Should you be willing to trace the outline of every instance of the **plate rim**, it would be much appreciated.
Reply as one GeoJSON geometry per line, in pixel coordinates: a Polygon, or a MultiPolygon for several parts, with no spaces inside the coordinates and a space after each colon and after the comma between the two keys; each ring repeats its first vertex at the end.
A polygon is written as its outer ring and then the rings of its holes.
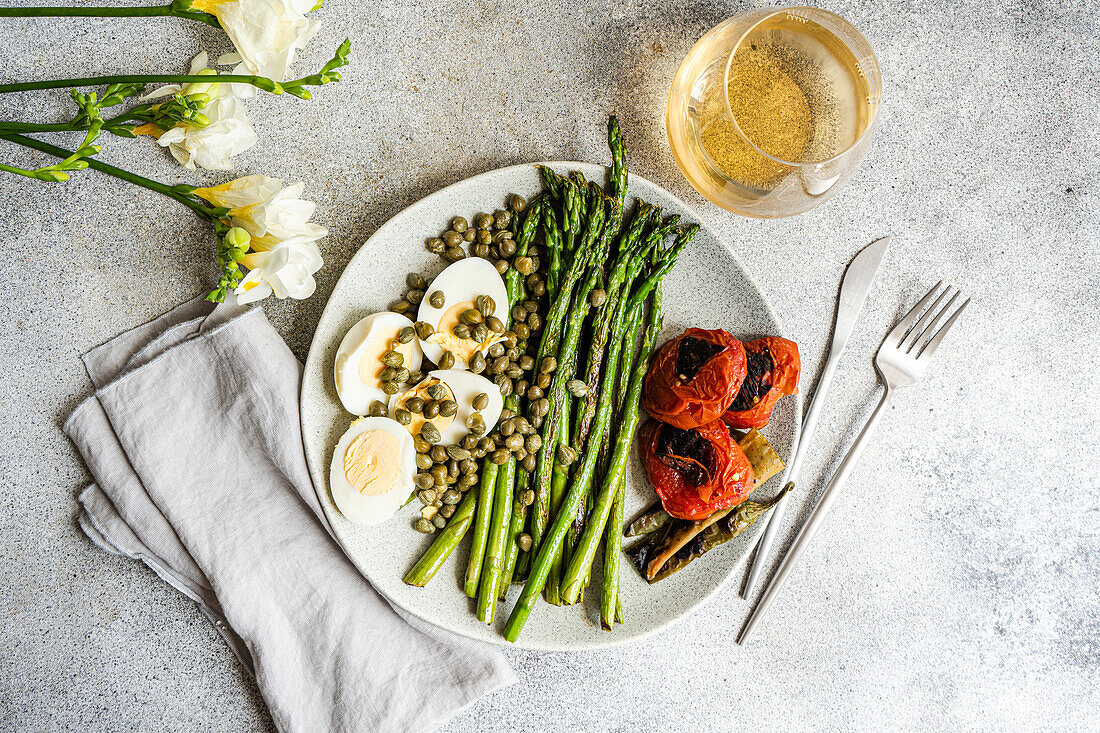
{"type": "MultiPolygon", "coordinates": [[[[651,628],[628,637],[609,633],[606,640],[561,646],[533,645],[523,643],[522,637],[515,642],[509,642],[499,634],[487,639],[467,633],[460,628],[444,626],[415,609],[407,607],[378,588],[366,571],[341,542],[328,516],[328,508],[316,480],[306,444],[306,431],[303,398],[306,387],[306,375],[319,367],[316,363],[324,349],[316,348],[320,322],[324,321],[332,306],[332,296],[348,270],[365,251],[374,238],[392,221],[410,208],[433,196],[482,179],[512,171],[540,166],[559,168],[598,166],[606,171],[608,166],[598,163],[556,160],[513,164],[489,170],[454,182],[428,193],[407,205],[380,224],[360,245],[346,264],[335,282],[315,327],[303,366],[301,383],[299,387],[299,429],[308,476],[323,517],[323,524],[329,535],[367,583],[392,606],[434,627],[469,639],[510,649],[538,652],[573,652],[612,648],[644,640],[670,628],[701,608],[725,587],[755,549],[751,548],[731,566],[727,574],[679,613],[661,621],[651,628]]],[[[693,214],[700,224],[723,248],[760,297],[766,313],[777,324],[778,336],[788,338],[787,329],[767,294],[736,252],[694,208],[659,184],[628,171],[628,192],[630,179],[641,181],[659,190],[678,205],[693,214]]],[[[795,396],[794,428],[789,454],[784,462],[789,465],[801,440],[804,401],[802,389],[795,396]]]]}

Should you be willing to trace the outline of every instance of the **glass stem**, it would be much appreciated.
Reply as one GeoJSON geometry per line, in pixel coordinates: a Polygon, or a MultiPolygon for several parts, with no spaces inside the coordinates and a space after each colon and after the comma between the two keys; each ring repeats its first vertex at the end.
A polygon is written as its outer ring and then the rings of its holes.
{"type": "Polygon", "coordinates": [[[216,28],[221,28],[216,19],[207,13],[175,10],[172,4],[162,6],[116,7],[79,6],[73,7],[28,7],[0,8],[0,18],[5,17],[162,17],[167,16],[199,21],[216,28]]]}
{"type": "MultiPolygon", "coordinates": [[[[204,218],[211,221],[216,218],[212,210],[167,185],[97,160],[85,158],[89,167],[127,182],[165,195],[187,206],[204,218]]],[[[20,145],[64,159],[72,156],[73,152],[44,142],[16,134],[0,134],[0,138],[20,145]]]]}

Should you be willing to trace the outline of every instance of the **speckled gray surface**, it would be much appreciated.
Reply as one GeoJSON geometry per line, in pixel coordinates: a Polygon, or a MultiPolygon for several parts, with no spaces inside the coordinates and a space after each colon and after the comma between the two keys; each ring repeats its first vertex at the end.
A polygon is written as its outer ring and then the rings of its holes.
{"type": "MultiPolygon", "coordinates": [[[[819,367],[840,272],[860,245],[886,232],[896,236],[837,377],[805,477],[826,474],[875,391],[869,358],[889,323],[940,277],[959,283],[976,301],[941,349],[924,385],[900,394],[823,531],[749,648],[732,642],[748,608],[731,585],[682,623],[634,646],[590,653],[509,653],[521,682],[478,703],[448,726],[453,731],[542,728],[551,715],[561,729],[704,730],[743,728],[1090,729],[1100,727],[1100,633],[1099,388],[1091,373],[1098,356],[1100,264],[1100,77],[1097,3],[824,3],[857,25],[877,49],[886,79],[881,124],[869,157],[846,190],[818,211],[776,223],[743,219],[709,206],[680,177],[664,140],[662,109],[668,80],[694,38],[744,5],[720,2],[344,3],[334,0],[318,14],[328,23],[299,68],[320,63],[346,34],[355,42],[355,59],[340,86],[324,89],[312,103],[271,98],[249,106],[262,143],[238,160],[240,170],[305,181],[331,234],[317,296],[305,303],[268,303],[266,311],[302,357],[327,294],[352,253],[386,218],[426,193],[474,173],[531,159],[603,159],[603,117],[615,108],[629,137],[633,169],[683,198],[736,247],[802,346],[808,373],[819,367]]],[[[0,177],[0,375],[0,728],[7,730],[268,730],[272,727],[252,684],[207,621],[146,569],[94,549],[75,528],[74,494],[88,477],[57,425],[90,387],[77,355],[197,293],[212,277],[204,226],[159,197],[89,174],[66,186],[0,177]]],[[[112,22],[0,20],[4,81],[50,75],[182,69],[198,48],[227,51],[227,41],[211,29],[169,20],[112,22]]],[[[103,158],[165,180],[217,182],[222,174],[189,175],[145,141],[112,141],[103,158]]],[[[4,118],[61,120],[60,91],[0,99],[4,118]]],[[[5,145],[4,160],[32,160],[5,145]]]]}

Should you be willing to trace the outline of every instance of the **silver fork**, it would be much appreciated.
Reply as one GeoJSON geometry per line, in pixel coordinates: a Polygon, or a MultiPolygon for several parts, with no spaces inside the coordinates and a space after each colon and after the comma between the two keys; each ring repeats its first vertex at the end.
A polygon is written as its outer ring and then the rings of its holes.
{"type": "Polygon", "coordinates": [[[874,367],[885,388],[880,401],[830,481],[747,621],[737,641],[744,644],[786,581],[791,571],[802,556],[861,455],[874,426],[896,388],[914,385],[921,379],[937,347],[970,301],[966,299],[956,307],[961,291],[949,285],[941,290],[942,280],[901,320],[887,336],[875,356],[874,367]]]}

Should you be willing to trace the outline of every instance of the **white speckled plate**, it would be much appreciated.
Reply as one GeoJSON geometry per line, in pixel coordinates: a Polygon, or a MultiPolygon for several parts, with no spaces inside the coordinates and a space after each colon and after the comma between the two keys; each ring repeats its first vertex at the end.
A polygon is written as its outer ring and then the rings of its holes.
{"type": "MultiPolygon", "coordinates": [[[[301,423],[307,463],[322,506],[343,549],[376,589],[395,604],[418,617],[459,634],[496,643],[505,643],[499,633],[519,591],[514,585],[507,602],[499,607],[495,627],[478,622],[460,584],[469,551],[467,540],[425,588],[405,586],[401,578],[432,540],[410,529],[416,509],[411,504],[386,524],[372,527],[360,527],[345,520],[332,502],[327,477],[333,448],[353,417],[342,409],[333,384],[333,358],[345,331],[363,316],[384,309],[404,292],[404,277],[410,271],[434,277],[445,263],[424,248],[424,240],[443,231],[452,216],[461,214],[471,220],[476,213],[501,208],[510,192],[530,196],[542,188],[534,165],[518,165],[481,174],[445,188],[408,207],[384,224],[353,257],[335,288],[319,322],[305,367],[301,396],[301,423]]],[[[621,591],[625,622],[609,633],[599,629],[599,569],[594,570],[594,592],[586,593],[585,607],[554,607],[539,601],[515,646],[539,650],[569,650],[599,648],[623,643],[659,630],[692,611],[729,579],[742,565],[762,525],[757,524],[734,541],[721,546],[664,581],[649,587],[625,560],[621,568],[621,591]]],[[[663,341],[690,326],[727,329],[744,339],[765,335],[785,335],[776,315],[742,264],[705,223],[665,281],[663,341]]],[[[765,433],[785,461],[790,457],[801,424],[802,398],[781,400],[765,433]]],[[[662,207],[666,215],[678,212],[686,223],[699,219],[685,204],[649,181],[631,175],[629,193],[662,207]]],[[[632,457],[628,477],[626,516],[629,521],[655,499],[636,457],[632,457]]],[[[587,163],[557,162],[547,164],[562,172],[578,170],[591,180],[604,180],[605,168],[587,163]]],[[[778,491],[778,477],[759,491],[767,497],[778,491]]]]}

